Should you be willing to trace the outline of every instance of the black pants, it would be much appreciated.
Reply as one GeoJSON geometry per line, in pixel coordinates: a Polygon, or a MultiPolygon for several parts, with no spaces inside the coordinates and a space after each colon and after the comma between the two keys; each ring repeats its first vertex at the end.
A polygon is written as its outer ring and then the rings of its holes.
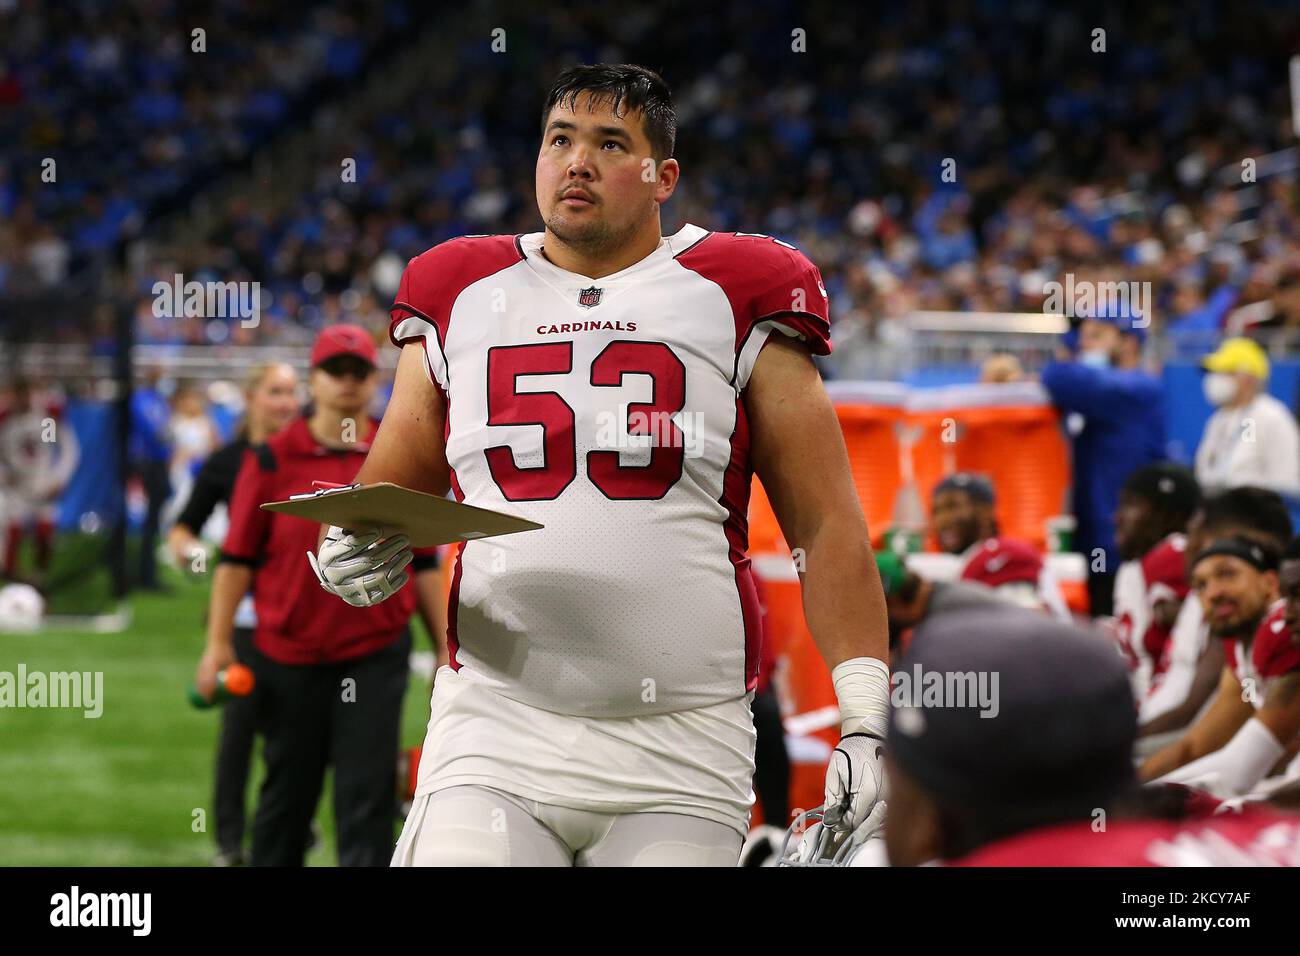
{"type": "MultiPolygon", "coordinates": [[[[229,699],[222,707],[217,753],[214,797],[216,837],[219,850],[229,855],[242,855],[244,842],[246,795],[256,730],[258,687],[251,695],[229,699]]],[[[253,644],[253,630],[248,628],[235,628],[233,642],[236,659],[254,670],[255,678],[260,680],[253,644]]]]}
{"type": "Polygon", "coordinates": [[[1093,571],[1090,560],[1087,587],[1089,598],[1089,611],[1091,617],[1108,616],[1113,613],[1113,595],[1116,572],[1112,570],[1104,571],[1093,571]]]}
{"type": "Polygon", "coordinates": [[[788,827],[791,822],[789,815],[789,795],[790,765],[785,743],[784,729],[777,696],[770,684],[764,691],[756,694],[751,705],[756,736],[754,788],[761,804],[764,822],[778,828],[788,827]]]}
{"type": "Polygon", "coordinates": [[[141,479],[147,500],[146,516],[142,528],[138,586],[148,589],[157,588],[156,551],[162,509],[171,491],[167,462],[161,461],[142,461],[135,462],[134,469],[141,479]]]}
{"type": "Polygon", "coordinates": [[[252,864],[256,866],[301,866],[307,835],[323,786],[326,767],[332,765],[335,825],[340,866],[385,866],[390,862],[395,843],[396,774],[402,704],[408,681],[411,640],[409,627],[395,643],[374,654],[342,663],[314,666],[283,665],[258,654],[258,730],[264,737],[263,755],[266,769],[253,824],[252,864]]]}

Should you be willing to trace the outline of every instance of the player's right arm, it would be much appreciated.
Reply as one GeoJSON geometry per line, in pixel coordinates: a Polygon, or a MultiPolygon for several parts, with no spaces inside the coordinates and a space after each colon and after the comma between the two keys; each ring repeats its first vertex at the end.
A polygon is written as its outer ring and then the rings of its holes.
{"type": "MultiPolygon", "coordinates": [[[[440,390],[434,386],[431,373],[427,371],[424,347],[417,342],[403,345],[391,398],[371,447],[353,482],[367,485],[385,481],[437,496],[445,495],[450,486],[450,471],[445,451],[446,403],[440,390]]],[[[381,538],[382,531],[357,531],[322,525],[315,553],[306,555],[321,586],[356,607],[366,607],[383,601],[402,588],[409,578],[403,569],[415,559],[406,536],[399,534],[381,538]]]]}
{"type": "Polygon", "coordinates": [[[354,481],[366,484],[386,481],[438,496],[445,495],[450,488],[450,471],[446,456],[444,433],[446,421],[446,405],[441,390],[434,385],[425,368],[424,347],[416,341],[403,345],[392,395],[371,448],[354,481]]]}
{"type": "MultiPolygon", "coordinates": [[[[1188,725],[1214,693],[1219,682],[1224,664],[1224,655],[1221,642],[1210,639],[1197,661],[1190,685],[1182,701],[1168,709],[1159,712],[1139,726],[1138,736],[1142,737],[1173,732],[1188,725]]],[[[1172,672],[1166,674],[1165,681],[1172,680],[1172,672]]],[[[1154,701],[1156,694],[1150,700],[1154,701]]]]}
{"type": "Polygon", "coordinates": [[[1139,770],[1139,779],[1143,782],[1152,781],[1188,763],[1223,747],[1254,714],[1254,706],[1243,698],[1241,685],[1232,669],[1225,666],[1222,672],[1217,693],[1208,710],[1182,737],[1153,754],[1139,770]]]}
{"type": "MultiPolygon", "coordinates": [[[[415,490],[439,496],[445,495],[450,488],[450,471],[445,452],[446,404],[440,389],[435,386],[426,371],[423,347],[416,341],[403,346],[399,359],[392,395],[368,454],[353,482],[367,484],[387,481],[415,490]]],[[[322,524],[318,538],[318,551],[329,527],[322,524]]]]}

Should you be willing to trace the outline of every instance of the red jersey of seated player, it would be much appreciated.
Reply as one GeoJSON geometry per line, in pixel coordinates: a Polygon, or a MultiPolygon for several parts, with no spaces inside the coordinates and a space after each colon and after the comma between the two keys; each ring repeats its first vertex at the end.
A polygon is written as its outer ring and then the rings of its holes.
{"type": "Polygon", "coordinates": [[[1300,645],[1292,637],[1285,621],[1285,602],[1279,599],[1271,607],[1246,648],[1235,640],[1227,640],[1224,645],[1226,662],[1241,683],[1244,696],[1257,710],[1262,708],[1270,685],[1279,678],[1300,668],[1300,645]]]}
{"type": "Polygon", "coordinates": [[[1131,671],[1141,672],[1139,691],[1149,694],[1158,686],[1169,666],[1172,647],[1172,626],[1163,625],[1155,612],[1158,603],[1168,601],[1181,606],[1190,590],[1186,574],[1186,537],[1175,533],[1166,537],[1135,562],[1127,562],[1121,566],[1115,585],[1115,609],[1119,632],[1116,639],[1131,671]]]}
{"type": "Polygon", "coordinates": [[[1108,821],[1105,831],[1094,831],[1091,819],[1038,829],[996,841],[947,864],[964,867],[1079,867],[1300,866],[1300,818],[1253,806],[1236,813],[1177,821],[1124,819],[1108,821]]]}
{"type": "Polygon", "coordinates": [[[995,536],[986,539],[971,547],[964,555],[967,559],[960,575],[961,579],[975,581],[995,589],[1017,603],[1046,610],[1063,620],[1070,620],[1070,615],[1059,588],[1038,551],[1027,542],[1004,536],[995,536]]]}

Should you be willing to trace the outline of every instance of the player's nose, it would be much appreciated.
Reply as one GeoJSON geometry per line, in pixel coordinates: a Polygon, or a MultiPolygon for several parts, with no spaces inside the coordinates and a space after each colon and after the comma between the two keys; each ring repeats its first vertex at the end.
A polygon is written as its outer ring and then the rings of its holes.
{"type": "Polygon", "coordinates": [[[569,167],[567,173],[568,180],[579,180],[588,181],[593,178],[593,171],[589,163],[575,160],[569,167]]]}
{"type": "Polygon", "coordinates": [[[567,174],[570,179],[590,179],[594,172],[589,152],[586,146],[577,146],[571,156],[571,161],[567,170],[567,174]]]}

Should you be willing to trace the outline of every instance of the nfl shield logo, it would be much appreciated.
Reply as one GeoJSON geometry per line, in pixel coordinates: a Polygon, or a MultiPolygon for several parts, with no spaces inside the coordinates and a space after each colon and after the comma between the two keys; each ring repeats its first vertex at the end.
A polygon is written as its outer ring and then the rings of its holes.
{"type": "Polygon", "coordinates": [[[578,298],[578,304],[584,307],[593,307],[599,304],[603,290],[594,286],[580,290],[578,298]]]}

